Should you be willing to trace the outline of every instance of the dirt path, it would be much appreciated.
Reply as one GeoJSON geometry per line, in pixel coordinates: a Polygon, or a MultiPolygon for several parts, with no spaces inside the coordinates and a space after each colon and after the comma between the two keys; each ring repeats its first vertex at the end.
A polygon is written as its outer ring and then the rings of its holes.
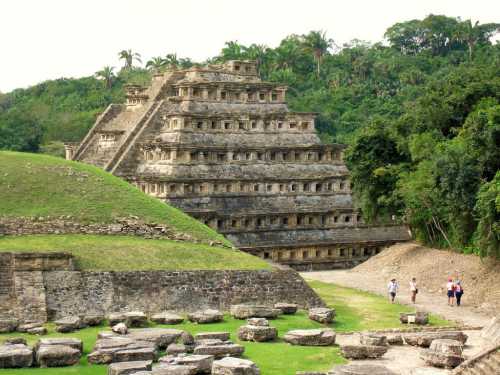
{"type": "MultiPolygon", "coordinates": [[[[449,320],[459,321],[472,326],[484,326],[492,318],[476,311],[466,304],[460,307],[451,307],[447,306],[446,296],[438,295],[429,293],[425,291],[419,291],[417,302],[414,306],[419,310],[431,312],[439,315],[449,320]]],[[[386,296],[387,292],[386,286],[387,282],[383,276],[379,277],[369,276],[349,270],[334,270],[332,271],[327,271],[309,272],[301,273],[302,277],[307,280],[314,280],[337,284],[341,286],[349,287],[371,292],[386,296]]],[[[407,305],[412,305],[409,291],[406,285],[402,285],[397,300],[400,303],[407,305]]]]}

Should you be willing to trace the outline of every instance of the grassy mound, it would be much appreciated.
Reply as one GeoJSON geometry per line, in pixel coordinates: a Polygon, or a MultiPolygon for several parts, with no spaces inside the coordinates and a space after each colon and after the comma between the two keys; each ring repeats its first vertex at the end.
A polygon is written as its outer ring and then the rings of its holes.
{"type": "Polygon", "coordinates": [[[178,210],[154,198],[148,196],[123,180],[92,166],[44,155],[12,152],[0,152],[0,216],[46,217],[71,216],[72,220],[81,223],[113,223],[116,219],[131,216],[136,216],[149,223],[159,223],[167,225],[175,231],[188,234],[197,240],[229,242],[213,230],[178,210]]]}
{"type": "Polygon", "coordinates": [[[143,239],[139,237],[125,236],[70,235],[29,235],[31,236],[9,237],[0,238],[0,251],[25,252],[68,252],[74,255],[77,267],[82,270],[108,270],[119,271],[142,270],[244,270],[265,269],[271,269],[270,265],[259,258],[240,251],[222,247],[209,246],[205,244],[180,241],[143,239]]]}

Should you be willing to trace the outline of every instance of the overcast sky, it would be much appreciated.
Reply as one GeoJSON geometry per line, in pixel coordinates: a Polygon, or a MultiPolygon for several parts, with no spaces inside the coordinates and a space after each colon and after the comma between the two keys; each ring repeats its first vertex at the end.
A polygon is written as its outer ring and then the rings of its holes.
{"type": "Polygon", "coordinates": [[[197,62],[218,54],[226,41],[236,40],[244,44],[258,43],[274,47],[286,36],[293,33],[301,34],[313,30],[323,30],[339,45],[355,38],[370,41],[381,41],[385,30],[394,23],[417,18],[422,18],[431,13],[458,17],[486,22],[500,22],[500,1],[489,0],[239,0],[56,0],[0,0],[0,92],[7,92],[19,87],[26,87],[48,79],[91,75],[105,65],[120,66],[117,56],[118,51],[130,48],[142,54],[144,63],[151,57],[175,52],[180,57],[190,57],[197,62]]]}

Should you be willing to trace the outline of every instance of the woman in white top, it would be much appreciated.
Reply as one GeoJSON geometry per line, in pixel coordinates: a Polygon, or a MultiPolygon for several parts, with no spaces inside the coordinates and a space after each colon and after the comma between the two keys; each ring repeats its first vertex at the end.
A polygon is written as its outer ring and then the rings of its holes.
{"type": "Polygon", "coordinates": [[[390,297],[391,303],[394,303],[395,297],[398,290],[398,285],[396,280],[394,277],[388,284],[388,290],[390,297]]]}
{"type": "Polygon", "coordinates": [[[454,306],[455,290],[455,284],[454,284],[452,279],[450,278],[449,277],[447,284],[446,283],[448,301],[448,305],[450,306],[454,306]]]}
{"type": "Polygon", "coordinates": [[[410,286],[411,298],[412,303],[416,303],[416,296],[418,292],[417,283],[416,279],[417,278],[413,277],[410,282],[410,286]]]}

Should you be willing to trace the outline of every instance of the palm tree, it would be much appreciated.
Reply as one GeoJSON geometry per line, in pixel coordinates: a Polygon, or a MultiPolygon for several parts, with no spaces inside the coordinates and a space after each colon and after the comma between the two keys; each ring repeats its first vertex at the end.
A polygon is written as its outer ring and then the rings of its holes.
{"type": "Polygon", "coordinates": [[[167,65],[167,60],[162,57],[158,56],[150,59],[146,64],[146,68],[157,72],[163,70],[167,65]]]}
{"type": "Polygon", "coordinates": [[[165,58],[166,65],[171,66],[169,67],[175,68],[179,66],[180,64],[180,62],[178,58],[176,53],[169,53],[171,54],[167,54],[165,58]]]}
{"type": "Polygon", "coordinates": [[[316,72],[318,79],[320,74],[320,68],[323,57],[333,45],[333,40],[326,37],[326,33],[323,31],[310,31],[309,34],[302,36],[303,49],[309,53],[312,53],[317,65],[317,72],[316,72]]]}
{"type": "Polygon", "coordinates": [[[136,52],[134,52],[130,49],[126,50],[123,50],[119,52],[119,59],[124,60],[124,68],[128,69],[132,68],[134,60],[140,63],[142,63],[140,54],[136,52]]]}
{"type": "Polygon", "coordinates": [[[264,45],[253,44],[248,47],[244,47],[244,54],[245,58],[256,61],[256,65],[257,73],[260,74],[262,69],[266,64],[266,61],[270,51],[268,47],[264,45]]]}
{"type": "Polygon", "coordinates": [[[96,78],[104,80],[106,88],[109,89],[111,88],[115,77],[114,71],[114,67],[109,66],[105,66],[103,69],[95,73],[96,78]]]}
{"type": "Polygon", "coordinates": [[[467,44],[468,50],[469,60],[472,60],[473,50],[476,45],[483,43],[488,42],[491,37],[499,30],[500,24],[495,23],[491,23],[485,24],[480,25],[478,20],[473,26],[471,20],[460,22],[453,37],[458,41],[467,44]]]}

